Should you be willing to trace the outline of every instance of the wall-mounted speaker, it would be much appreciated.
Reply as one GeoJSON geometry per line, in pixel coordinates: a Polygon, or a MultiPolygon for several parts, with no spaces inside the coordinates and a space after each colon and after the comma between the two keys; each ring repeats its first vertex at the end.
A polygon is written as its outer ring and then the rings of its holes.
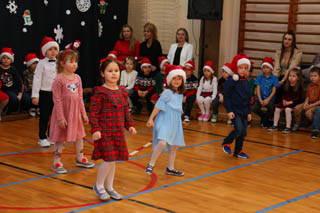
{"type": "Polygon", "coordinates": [[[190,19],[203,19],[218,20],[222,20],[223,2],[223,0],[188,0],[188,13],[187,18],[190,19]]]}

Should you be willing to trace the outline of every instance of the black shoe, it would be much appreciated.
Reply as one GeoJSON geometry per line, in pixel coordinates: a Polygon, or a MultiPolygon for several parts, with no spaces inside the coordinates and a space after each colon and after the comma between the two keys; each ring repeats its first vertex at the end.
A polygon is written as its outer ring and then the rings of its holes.
{"type": "Polygon", "coordinates": [[[318,130],[314,130],[312,133],[311,137],[313,138],[311,139],[317,139],[319,136],[318,130]]]}
{"type": "Polygon", "coordinates": [[[282,132],[285,134],[287,134],[291,132],[292,132],[291,128],[285,128],[282,132]]]}
{"type": "Polygon", "coordinates": [[[278,129],[278,127],[273,125],[272,127],[268,128],[268,131],[277,131],[278,129]]]}
{"type": "Polygon", "coordinates": [[[184,173],[180,171],[175,169],[171,170],[170,171],[167,167],[166,170],[166,174],[169,175],[180,176],[184,176],[184,173]]]}

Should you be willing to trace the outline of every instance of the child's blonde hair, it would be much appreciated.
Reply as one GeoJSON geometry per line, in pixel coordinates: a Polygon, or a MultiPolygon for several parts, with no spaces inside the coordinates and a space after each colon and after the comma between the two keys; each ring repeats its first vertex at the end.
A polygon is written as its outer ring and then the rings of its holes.
{"type": "Polygon", "coordinates": [[[78,63],[79,59],[79,55],[78,51],[70,49],[65,50],[61,51],[60,52],[57,59],[57,73],[62,73],[64,69],[62,65],[61,66],[61,62],[65,63],[68,59],[75,59],[78,63]]]}
{"type": "Polygon", "coordinates": [[[128,60],[129,62],[129,60],[133,62],[133,69],[135,69],[137,63],[134,57],[133,56],[129,56],[125,58],[124,64],[128,63],[127,62],[128,60]]]}

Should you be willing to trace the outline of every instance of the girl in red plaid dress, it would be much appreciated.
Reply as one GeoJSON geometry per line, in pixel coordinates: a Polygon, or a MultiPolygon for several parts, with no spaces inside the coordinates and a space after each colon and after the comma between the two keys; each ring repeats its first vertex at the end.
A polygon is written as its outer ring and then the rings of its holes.
{"type": "Polygon", "coordinates": [[[99,168],[96,183],[93,188],[95,192],[101,200],[108,200],[110,197],[117,200],[123,197],[113,189],[113,184],[115,172],[115,161],[124,160],[128,160],[128,149],[125,141],[124,128],[125,128],[132,134],[136,134],[136,129],[134,128],[134,124],[129,112],[128,97],[125,87],[117,86],[120,78],[120,71],[118,61],[108,57],[101,60],[101,75],[105,83],[101,86],[96,87],[93,95],[91,99],[90,112],[90,123],[92,127],[92,135],[94,142],[94,149],[92,157],[93,160],[103,159],[104,161],[99,168]],[[104,185],[106,182],[106,189],[104,185]]]}

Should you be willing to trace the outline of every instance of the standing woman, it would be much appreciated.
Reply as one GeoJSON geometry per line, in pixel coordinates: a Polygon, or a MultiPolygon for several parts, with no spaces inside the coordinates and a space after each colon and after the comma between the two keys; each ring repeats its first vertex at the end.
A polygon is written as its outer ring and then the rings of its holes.
{"type": "Polygon", "coordinates": [[[193,60],[193,48],[192,44],[189,44],[189,36],[187,30],[184,28],[179,28],[176,33],[176,43],[171,45],[169,52],[167,57],[172,65],[179,65],[184,66],[187,61],[192,60],[193,60]]]}
{"type": "Polygon", "coordinates": [[[275,60],[275,65],[274,72],[273,74],[279,78],[279,85],[283,85],[286,80],[288,79],[289,73],[290,71],[300,65],[302,56],[302,51],[297,48],[296,43],[296,37],[293,31],[292,30],[288,30],[283,36],[281,50],[276,51],[275,60]]]}
{"type": "Polygon", "coordinates": [[[148,57],[150,60],[152,64],[152,71],[160,71],[158,62],[158,58],[163,55],[162,54],[162,50],[160,42],[157,39],[157,29],[155,25],[149,22],[144,25],[144,37],[145,41],[141,43],[140,48],[140,57],[148,57]]]}
{"type": "Polygon", "coordinates": [[[114,47],[114,49],[118,54],[118,55],[117,59],[121,61],[122,63],[125,59],[125,58],[130,56],[135,57],[139,57],[140,42],[134,38],[133,34],[133,30],[131,26],[129,25],[123,25],[120,32],[120,40],[117,41],[114,47]]]}

